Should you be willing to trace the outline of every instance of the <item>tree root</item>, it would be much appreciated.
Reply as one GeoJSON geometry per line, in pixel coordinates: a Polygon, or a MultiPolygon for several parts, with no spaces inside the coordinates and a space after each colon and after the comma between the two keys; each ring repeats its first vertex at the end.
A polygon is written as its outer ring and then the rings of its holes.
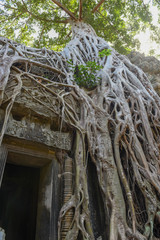
{"type": "MultiPolygon", "coordinates": [[[[7,103],[5,117],[0,140],[2,142],[10,112],[14,103],[16,96],[20,93],[22,88],[36,101],[61,118],[62,124],[66,122],[76,132],[74,147],[72,151],[73,158],[73,179],[72,188],[68,199],[64,200],[59,216],[58,231],[58,239],[75,240],[88,239],[127,240],[131,239],[144,240],[160,238],[159,231],[154,229],[159,226],[160,196],[160,99],[153,89],[145,74],[138,68],[131,64],[125,56],[121,56],[113,48],[111,56],[101,58],[97,57],[101,49],[111,49],[107,43],[101,38],[97,37],[93,29],[84,23],[75,22],[73,26],[73,40],[59,53],[43,49],[34,49],[23,46],[6,39],[0,38],[0,83],[1,103],[7,103]],[[97,228],[97,220],[91,218],[91,214],[89,185],[87,168],[89,164],[88,158],[94,163],[97,172],[98,184],[104,207],[106,238],[101,232],[97,238],[94,228],[97,228]],[[97,73],[97,77],[101,79],[100,83],[94,90],[82,89],[74,82],[74,73],[66,62],[71,59],[74,65],[96,60],[104,68],[97,73]],[[38,90],[40,95],[35,97],[31,87],[29,92],[23,84],[26,80],[38,90]],[[43,94],[43,102],[41,98],[43,94]]],[[[64,172],[63,178],[67,180],[67,176],[64,172]]]]}

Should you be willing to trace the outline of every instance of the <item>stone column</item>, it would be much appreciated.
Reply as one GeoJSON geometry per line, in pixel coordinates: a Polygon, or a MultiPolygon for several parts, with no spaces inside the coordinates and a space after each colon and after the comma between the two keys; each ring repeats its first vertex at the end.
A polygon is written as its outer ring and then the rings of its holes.
{"type": "Polygon", "coordinates": [[[6,147],[4,146],[6,145],[1,145],[0,148],[0,187],[1,185],[2,180],[5,167],[7,156],[8,152],[6,147]]]}
{"type": "MultiPolygon", "coordinates": [[[[73,170],[73,162],[72,158],[71,158],[67,156],[64,160],[64,170],[63,177],[64,181],[63,192],[63,204],[65,204],[69,201],[72,196],[73,186],[72,180],[73,170]]],[[[73,208],[70,208],[66,213],[63,219],[62,220],[61,238],[63,240],[65,240],[67,235],[68,230],[69,231],[74,215],[73,208]]]]}
{"type": "Polygon", "coordinates": [[[57,234],[58,236],[58,217],[60,209],[61,199],[60,200],[61,190],[61,180],[58,176],[60,173],[60,165],[53,156],[53,161],[42,168],[40,174],[40,183],[39,188],[38,207],[37,220],[36,235],[36,240],[56,240],[58,239],[57,234]]]}

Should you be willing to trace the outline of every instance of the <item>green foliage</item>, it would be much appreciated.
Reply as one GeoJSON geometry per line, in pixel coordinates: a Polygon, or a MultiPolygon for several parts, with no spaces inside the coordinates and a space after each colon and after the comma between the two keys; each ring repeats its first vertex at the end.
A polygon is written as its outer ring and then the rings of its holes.
{"type": "MultiPolygon", "coordinates": [[[[38,47],[45,47],[53,49],[62,48],[71,38],[71,27],[69,23],[64,23],[66,18],[68,18],[67,14],[50,0],[0,0],[0,35],[31,46],[38,47]]],[[[115,49],[122,53],[126,53],[131,49],[133,50],[139,43],[133,38],[137,32],[148,27],[152,30],[153,36],[155,36],[157,42],[160,42],[160,36],[157,32],[157,28],[151,23],[152,17],[149,11],[149,4],[144,4],[144,2],[139,0],[108,0],[103,3],[98,10],[93,15],[92,10],[97,4],[97,0],[85,0],[83,3],[83,17],[84,21],[92,25],[92,26],[96,31],[99,36],[110,42],[115,49]]],[[[61,0],[60,2],[63,4],[78,18],[79,0],[61,0]]],[[[155,1],[155,4],[159,5],[159,1],[155,1]]]]}
{"type": "Polygon", "coordinates": [[[99,57],[103,57],[111,55],[111,49],[105,49],[100,52],[99,53],[99,57]]]}
{"type": "MultiPolygon", "coordinates": [[[[103,67],[98,64],[94,61],[90,61],[86,62],[86,65],[73,65],[71,58],[68,62],[68,63],[70,67],[74,72],[74,79],[77,84],[81,87],[83,87],[89,89],[95,87],[96,87],[100,80],[100,79],[101,78],[96,76],[98,71],[103,68],[103,67]]],[[[99,53],[99,57],[105,57],[111,55],[111,49],[105,49],[100,52],[99,53]]]]}
{"type": "Polygon", "coordinates": [[[155,55],[155,50],[153,49],[152,48],[149,52],[150,57],[151,56],[155,55]]]}
{"type": "Polygon", "coordinates": [[[94,87],[97,86],[98,83],[100,79],[99,77],[96,77],[97,72],[101,69],[103,68],[103,67],[99,65],[95,62],[94,61],[90,61],[86,62],[86,65],[73,65],[71,60],[67,61],[74,72],[74,79],[77,84],[81,87],[83,87],[89,89],[94,87]]]}

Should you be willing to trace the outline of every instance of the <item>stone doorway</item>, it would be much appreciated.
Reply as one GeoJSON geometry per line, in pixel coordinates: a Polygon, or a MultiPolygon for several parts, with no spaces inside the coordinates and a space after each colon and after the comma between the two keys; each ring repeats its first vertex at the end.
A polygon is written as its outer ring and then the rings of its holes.
{"type": "Polygon", "coordinates": [[[5,240],[51,240],[49,239],[57,240],[58,228],[57,224],[58,220],[58,217],[61,205],[61,188],[62,184],[59,175],[61,172],[61,167],[55,156],[55,149],[49,147],[39,143],[35,143],[30,141],[18,139],[13,137],[4,137],[4,144],[0,149],[0,178],[1,182],[0,195],[0,227],[5,230],[6,236],[5,240]]]}
{"type": "Polygon", "coordinates": [[[0,224],[6,233],[6,240],[35,240],[36,226],[37,207],[38,191],[39,183],[40,169],[38,168],[20,166],[7,163],[5,169],[2,183],[0,191],[0,224]]]}

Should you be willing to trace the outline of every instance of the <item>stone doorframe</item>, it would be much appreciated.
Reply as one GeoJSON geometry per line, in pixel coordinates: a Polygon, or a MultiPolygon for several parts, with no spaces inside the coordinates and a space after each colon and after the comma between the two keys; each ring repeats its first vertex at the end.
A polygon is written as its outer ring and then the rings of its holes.
{"type": "Polygon", "coordinates": [[[2,146],[0,148],[0,186],[2,181],[6,162],[23,166],[36,167],[40,169],[39,192],[38,196],[37,211],[36,231],[36,235],[35,240],[57,240],[57,231],[58,227],[57,224],[58,220],[58,216],[61,205],[61,181],[59,175],[61,172],[60,165],[56,159],[55,154],[55,149],[49,147],[43,144],[28,141],[12,137],[5,136],[2,146]]]}

